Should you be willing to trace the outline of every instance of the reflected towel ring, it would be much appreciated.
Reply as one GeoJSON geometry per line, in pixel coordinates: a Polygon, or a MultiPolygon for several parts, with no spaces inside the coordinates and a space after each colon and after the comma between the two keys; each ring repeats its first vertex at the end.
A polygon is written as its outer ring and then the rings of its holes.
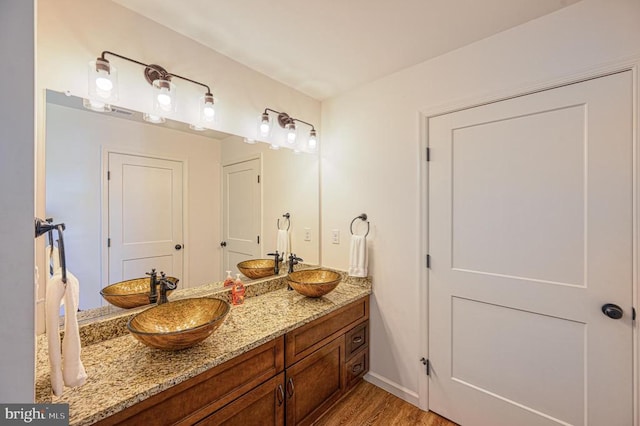
{"type": "Polygon", "coordinates": [[[365,235],[364,234],[365,239],[368,235],[370,230],[370,224],[368,220],[367,219],[368,217],[366,213],[362,213],[362,214],[358,216],[353,219],[350,225],[350,231],[352,235],[354,235],[353,226],[354,222],[358,219],[363,220],[361,221],[366,221],[367,225],[367,231],[365,235]]]}
{"type": "MultiPolygon", "coordinates": [[[[288,231],[290,228],[290,214],[288,213],[286,213],[282,216],[286,219],[287,222],[287,226],[286,230],[288,231]]],[[[277,222],[277,226],[278,230],[281,230],[280,226],[280,222],[278,218],[277,222]]]]}

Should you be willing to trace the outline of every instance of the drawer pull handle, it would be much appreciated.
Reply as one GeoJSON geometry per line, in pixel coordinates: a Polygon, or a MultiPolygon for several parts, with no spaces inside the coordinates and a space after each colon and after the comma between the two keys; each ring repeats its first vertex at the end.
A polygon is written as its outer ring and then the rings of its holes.
{"type": "Polygon", "coordinates": [[[288,382],[287,383],[287,393],[290,399],[292,397],[295,391],[294,383],[293,382],[293,378],[289,378],[288,382]]]}
{"type": "Polygon", "coordinates": [[[363,337],[361,336],[354,336],[352,340],[353,343],[361,343],[363,341],[363,337]]]}
{"type": "Polygon", "coordinates": [[[362,364],[360,363],[356,364],[352,367],[352,371],[355,375],[356,374],[362,371],[362,364]]]}
{"type": "Polygon", "coordinates": [[[280,406],[283,404],[285,395],[284,394],[284,390],[282,385],[280,384],[279,384],[276,390],[278,402],[278,406],[280,406]]]}

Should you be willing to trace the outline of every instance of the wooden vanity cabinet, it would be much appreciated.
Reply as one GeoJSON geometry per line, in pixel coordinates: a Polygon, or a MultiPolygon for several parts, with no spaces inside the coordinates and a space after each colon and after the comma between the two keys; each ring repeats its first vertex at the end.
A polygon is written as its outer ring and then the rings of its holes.
{"type": "Polygon", "coordinates": [[[285,374],[287,399],[286,412],[286,425],[310,425],[316,420],[344,395],[347,389],[354,385],[368,370],[368,341],[369,298],[366,297],[305,325],[286,334],[285,339],[285,374]]]}
{"type": "Polygon", "coordinates": [[[368,370],[369,345],[368,340],[369,296],[361,299],[289,332],[252,350],[98,422],[100,426],[119,424],[142,425],[258,425],[310,425],[316,420],[344,395],[368,370]]]}

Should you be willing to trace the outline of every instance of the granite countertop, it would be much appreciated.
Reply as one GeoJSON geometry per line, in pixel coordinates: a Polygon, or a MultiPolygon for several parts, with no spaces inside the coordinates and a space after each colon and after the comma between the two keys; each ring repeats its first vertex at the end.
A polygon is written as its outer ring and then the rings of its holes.
{"type": "MultiPolygon", "coordinates": [[[[287,291],[285,281],[281,277],[264,283],[264,288],[270,291],[254,291],[253,297],[246,298],[243,305],[233,306],[223,324],[205,341],[191,348],[173,352],[148,348],[128,334],[114,333],[115,337],[82,346],[82,360],[88,375],[85,385],[75,388],[66,387],[62,396],[56,397],[51,394],[46,335],[37,336],[36,403],[68,403],[70,407],[70,425],[85,425],[94,423],[250,350],[330,312],[357,300],[371,293],[371,281],[367,279],[355,279],[345,276],[342,282],[330,293],[323,297],[315,299],[305,297],[294,291],[287,291]]],[[[217,291],[197,296],[227,297],[226,292],[217,291]]]]}

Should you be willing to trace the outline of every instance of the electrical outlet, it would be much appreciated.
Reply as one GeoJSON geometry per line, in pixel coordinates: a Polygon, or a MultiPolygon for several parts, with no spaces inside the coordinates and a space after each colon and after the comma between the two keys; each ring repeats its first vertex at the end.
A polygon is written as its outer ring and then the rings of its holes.
{"type": "Polygon", "coordinates": [[[311,241],[311,229],[309,228],[304,228],[304,241],[311,241]]]}
{"type": "Polygon", "coordinates": [[[340,231],[337,229],[333,229],[332,232],[332,243],[335,244],[340,244],[340,231]]]}

